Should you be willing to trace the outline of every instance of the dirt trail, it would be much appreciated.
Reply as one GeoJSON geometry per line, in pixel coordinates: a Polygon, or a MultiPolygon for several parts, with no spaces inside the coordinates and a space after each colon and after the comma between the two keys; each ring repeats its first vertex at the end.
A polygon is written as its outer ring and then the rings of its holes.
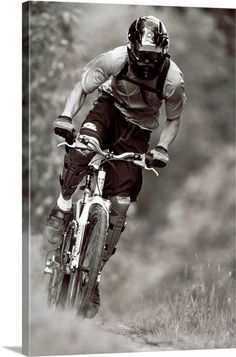
{"type": "Polygon", "coordinates": [[[42,355],[65,354],[94,353],[143,352],[170,349],[168,346],[154,343],[133,333],[131,328],[118,322],[105,322],[95,318],[94,320],[81,320],[67,312],[63,311],[52,311],[48,310],[45,304],[39,303],[39,299],[35,299],[31,311],[31,352],[33,355],[38,354],[42,355]]]}
{"type": "Polygon", "coordinates": [[[105,313],[100,312],[94,320],[81,320],[66,311],[53,311],[49,310],[46,303],[48,275],[43,273],[45,254],[45,247],[42,246],[42,237],[39,235],[32,237],[31,245],[31,261],[30,270],[31,274],[30,281],[31,290],[30,317],[30,351],[32,355],[74,354],[83,353],[103,353],[152,351],[170,349],[169,347],[162,344],[153,343],[145,338],[134,333],[130,327],[120,322],[118,318],[111,315],[110,319],[109,312],[104,306],[101,308],[105,313]]]}
{"type": "Polygon", "coordinates": [[[133,329],[126,325],[122,324],[118,322],[114,323],[113,324],[108,322],[102,327],[105,331],[112,333],[115,336],[122,336],[126,337],[128,343],[128,340],[132,349],[132,351],[139,352],[148,352],[162,350],[160,351],[169,350],[174,350],[174,347],[172,346],[172,342],[157,341],[153,341],[151,336],[143,335],[135,333],[133,329]]]}

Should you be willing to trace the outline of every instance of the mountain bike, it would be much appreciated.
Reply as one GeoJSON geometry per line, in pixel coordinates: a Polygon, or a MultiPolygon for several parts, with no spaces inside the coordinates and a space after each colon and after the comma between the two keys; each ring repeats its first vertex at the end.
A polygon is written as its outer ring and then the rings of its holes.
{"type": "Polygon", "coordinates": [[[104,164],[116,160],[123,160],[128,161],[144,169],[153,171],[158,177],[158,173],[154,168],[147,164],[150,159],[146,154],[128,152],[116,155],[112,152],[101,150],[100,146],[90,141],[82,135],[78,135],[74,143],[69,145],[67,142],[60,143],[58,146],[66,145],[70,148],[81,150],[90,150],[94,155],[87,168],[85,175],[85,184],[79,188],[83,191],[83,197],[74,202],[63,231],[61,239],[62,243],[54,250],[49,251],[46,258],[45,272],[50,274],[48,286],[48,305],[54,309],[59,307],[69,309],[75,312],[80,316],[84,318],[94,318],[90,308],[90,301],[96,284],[100,278],[100,272],[103,254],[106,247],[106,239],[109,223],[109,218],[111,202],[103,197],[103,191],[106,175],[104,164]]]}

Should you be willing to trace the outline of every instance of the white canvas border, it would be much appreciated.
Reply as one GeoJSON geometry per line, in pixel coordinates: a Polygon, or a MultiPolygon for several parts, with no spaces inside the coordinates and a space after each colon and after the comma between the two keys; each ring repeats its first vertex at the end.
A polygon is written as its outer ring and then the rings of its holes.
{"type": "MultiPolygon", "coordinates": [[[[1,244],[1,293],[0,312],[1,316],[0,345],[0,355],[6,356],[15,356],[16,352],[14,350],[4,348],[7,346],[21,346],[21,268],[22,264],[21,255],[21,0],[12,0],[1,3],[1,57],[1,108],[1,156],[2,160],[1,171],[1,244]],[[11,259],[8,258],[9,247],[11,247],[11,259]]],[[[175,1],[167,0],[163,1],[149,0],[144,2],[147,4],[173,6],[214,7],[235,8],[233,1],[229,0],[222,1],[218,0],[191,0],[193,1],[181,0],[175,1]]],[[[231,356],[235,355],[235,349],[227,350],[200,350],[201,356],[231,356]]],[[[177,351],[173,352],[158,352],[159,357],[180,356],[198,356],[200,351],[177,351]]],[[[128,353],[116,354],[116,356],[138,356],[143,357],[144,355],[153,356],[158,353],[147,352],[149,353],[128,353]]],[[[113,1],[113,3],[128,4],[143,4],[143,1],[121,1],[113,1]]],[[[94,0],[93,3],[112,3],[108,0],[98,1],[94,0]]],[[[92,2],[84,0],[83,2],[92,2]]],[[[104,355],[109,357],[109,354],[104,355]]],[[[67,2],[72,1],[63,0],[67,2]]]]}

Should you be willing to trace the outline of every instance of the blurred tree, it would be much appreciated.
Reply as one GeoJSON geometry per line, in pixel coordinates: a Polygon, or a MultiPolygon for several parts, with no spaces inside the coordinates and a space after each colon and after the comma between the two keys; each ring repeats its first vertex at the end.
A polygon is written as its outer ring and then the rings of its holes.
{"type": "Polygon", "coordinates": [[[217,26],[220,31],[222,31],[226,39],[227,49],[229,55],[233,57],[234,57],[235,53],[235,11],[234,9],[214,8],[202,8],[202,11],[212,14],[215,16],[217,22],[217,26]]]}
{"type": "MultiPolygon", "coordinates": [[[[30,3],[29,34],[24,30],[26,41],[30,43],[29,50],[29,56],[25,55],[24,61],[28,61],[30,73],[30,93],[29,102],[26,107],[30,105],[30,130],[31,160],[29,164],[31,171],[31,182],[32,214],[33,228],[38,229],[43,223],[37,219],[40,217],[44,219],[45,208],[51,205],[57,194],[58,186],[57,176],[60,163],[60,156],[56,147],[56,138],[52,134],[52,122],[56,117],[61,109],[62,105],[62,100],[61,91],[64,91],[66,83],[71,81],[75,71],[72,58],[79,58],[80,46],[83,46],[83,41],[77,46],[73,38],[72,29],[74,26],[78,26],[81,16],[81,12],[80,8],[75,9],[72,13],[70,4],[62,3],[34,2],[30,3]],[[70,57],[66,56],[65,53],[70,53],[70,57]]],[[[25,136],[24,143],[27,142],[28,131],[25,136]]],[[[23,169],[27,176],[27,168],[23,169]]]]}

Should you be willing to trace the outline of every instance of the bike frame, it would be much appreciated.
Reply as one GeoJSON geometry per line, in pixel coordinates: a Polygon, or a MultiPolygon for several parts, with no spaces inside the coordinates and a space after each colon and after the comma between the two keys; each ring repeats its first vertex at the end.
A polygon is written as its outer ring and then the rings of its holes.
{"type": "Polygon", "coordinates": [[[92,175],[96,175],[96,183],[94,191],[91,188],[91,174],[87,172],[83,197],[76,202],[76,212],[75,216],[77,232],[76,233],[76,240],[72,252],[69,266],[72,271],[79,267],[79,259],[85,231],[88,220],[90,208],[94,203],[100,205],[105,209],[107,216],[107,226],[109,223],[109,216],[111,203],[109,200],[102,198],[106,175],[106,171],[102,167],[103,159],[114,160],[124,160],[131,161],[136,165],[147,170],[153,171],[158,177],[158,172],[152,167],[147,167],[146,164],[145,154],[126,153],[117,155],[101,150],[101,148],[92,142],[83,143],[84,138],[81,135],[74,144],[70,145],[65,142],[58,145],[58,146],[67,145],[68,147],[75,148],[79,150],[85,150],[89,149],[96,153],[89,163],[88,167],[91,167],[93,172],[92,175]]]}

